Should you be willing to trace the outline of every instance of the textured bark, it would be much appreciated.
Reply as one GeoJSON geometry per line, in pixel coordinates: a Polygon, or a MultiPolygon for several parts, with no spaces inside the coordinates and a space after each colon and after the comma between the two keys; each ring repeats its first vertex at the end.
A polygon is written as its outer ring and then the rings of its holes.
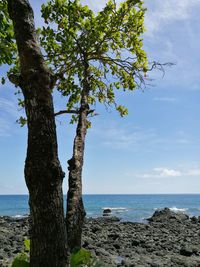
{"type": "Polygon", "coordinates": [[[31,220],[31,240],[30,263],[30,267],[61,267],[68,266],[67,261],[67,247],[66,230],[64,217],[63,204],[62,183],[64,176],[58,159],[56,130],[51,90],[52,76],[45,64],[39,47],[37,41],[35,30],[33,12],[28,0],[8,0],[9,14],[14,24],[15,36],[18,48],[20,61],[20,75],[19,84],[23,92],[25,101],[25,108],[27,117],[28,131],[28,145],[25,166],[25,177],[30,196],[29,200],[31,220]]]}
{"type": "Polygon", "coordinates": [[[71,251],[81,248],[81,243],[82,231],[85,215],[86,215],[83,203],[82,196],[82,173],[84,153],[86,133],[87,133],[87,115],[89,114],[88,95],[90,90],[89,84],[89,80],[88,65],[86,61],[85,66],[85,76],[82,84],[83,88],[82,92],[81,101],[80,112],[73,147],[73,154],[72,158],[68,161],[69,167],[68,166],[69,174],[68,182],[67,207],[67,212],[66,219],[67,231],[68,245],[71,251]]]}

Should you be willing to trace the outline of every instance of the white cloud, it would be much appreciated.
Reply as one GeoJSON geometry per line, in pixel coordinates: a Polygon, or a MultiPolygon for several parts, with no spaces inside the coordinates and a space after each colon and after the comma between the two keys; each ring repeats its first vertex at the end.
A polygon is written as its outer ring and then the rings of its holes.
{"type": "MultiPolygon", "coordinates": [[[[166,1],[158,0],[153,1],[149,0],[144,3],[147,8],[147,12],[145,20],[145,24],[148,30],[146,35],[151,35],[160,29],[165,25],[174,21],[184,20],[191,16],[191,12],[193,8],[200,6],[200,0],[164,0],[166,1]]],[[[96,12],[100,11],[107,4],[108,0],[95,1],[91,0],[81,0],[82,5],[87,5],[96,12]]],[[[48,0],[38,0],[37,5],[31,0],[31,3],[34,8],[35,13],[36,17],[36,25],[41,27],[43,24],[43,19],[41,19],[40,11],[40,7],[42,3],[46,3],[48,0]]],[[[116,3],[119,4],[123,0],[116,0],[116,3]]]]}
{"type": "Polygon", "coordinates": [[[158,168],[154,168],[154,170],[157,174],[157,177],[174,177],[181,176],[181,172],[178,170],[171,169],[165,168],[161,168],[162,167],[158,168]]]}
{"type": "Polygon", "coordinates": [[[145,24],[148,30],[147,35],[152,35],[159,30],[163,29],[163,26],[173,22],[178,21],[185,20],[191,16],[192,16],[192,9],[197,7],[200,6],[200,1],[198,0],[164,0],[166,1],[158,0],[154,0],[153,5],[151,1],[147,1],[147,9],[148,9],[145,21],[145,24]]]}
{"type": "Polygon", "coordinates": [[[143,178],[159,178],[174,177],[178,177],[182,175],[182,173],[178,170],[167,168],[159,167],[157,167],[152,170],[154,171],[150,171],[149,173],[139,173],[135,174],[135,176],[143,178]]]}
{"type": "Polygon", "coordinates": [[[131,173],[131,172],[126,173],[126,176],[136,177],[143,178],[158,178],[181,177],[196,177],[194,176],[200,177],[200,168],[197,168],[193,169],[193,168],[185,170],[185,169],[180,170],[172,168],[164,167],[156,167],[152,170],[144,173],[140,172],[135,172],[131,173]]]}

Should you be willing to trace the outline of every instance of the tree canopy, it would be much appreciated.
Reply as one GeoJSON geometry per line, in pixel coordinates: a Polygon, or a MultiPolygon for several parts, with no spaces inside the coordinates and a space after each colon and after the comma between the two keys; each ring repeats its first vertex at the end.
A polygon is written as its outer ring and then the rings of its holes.
{"type": "Polygon", "coordinates": [[[1,0],[0,5],[0,65],[5,64],[9,64],[9,65],[13,64],[14,56],[15,58],[16,48],[16,44],[14,38],[14,33],[12,24],[8,14],[7,7],[7,1],[5,0],[1,0]]]}
{"type": "Polygon", "coordinates": [[[87,6],[82,5],[79,0],[72,1],[66,0],[52,0],[42,6],[42,15],[46,24],[41,31],[41,43],[46,53],[46,58],[57,78],[56,86],[63,96],[68,96],[67,106],[67,110],[78,109],[80,103],[81,97],[82,86],[85,68],[85,64],[88,64],[88,68],[90,83],[90,92],[88,98],[88,103],[93,106],[98,101],[110,105],[114,105],[119,112],[123,116],[127,114],[127,109],[121,105],[117,105],[115,99],[115,90],[133,90],[142,86],[145,82],[145,75],[148,70],[148,62],[146,54],[143,48],[143,42],[142,35],[144,31],[144,19],[145,9],[141,0],[127,0],[121,3],[119,8],[114,0],[109,0],[103,10],[97,13],[93,11],[87,6]]]}

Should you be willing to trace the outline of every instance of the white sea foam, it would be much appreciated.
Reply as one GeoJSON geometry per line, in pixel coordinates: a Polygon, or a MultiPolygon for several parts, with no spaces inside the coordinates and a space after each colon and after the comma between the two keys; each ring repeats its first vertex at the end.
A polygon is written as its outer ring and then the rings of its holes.
{"type": "MultiPolygon", "coordinates": [[[[189,209],[185,208],[178,208],[174,206],[174,207],[169,208],[171,211],[179,213],[183,213],[187,211],[189,209]]],[[[160,208],[153,208],[153,210],[156,210],[154,211],[159,210],[163,210],[160,208]]]]}
{"type": "Polygon", "coordinates": [[[171,211],[179,213],[179,212],[183,213],[187,211],[189,209],[185,208],[182,208],[173,207],[169,208],[171,211]]]}
{"type": "Polygon", "coordinates": [[[11,216],[14,218],[25,218],[29,216],[26,214],[24,215],[17,215],[11,216]]]}
{"type": "Polygon", "coordinates": [[[102,207],[102,210],[109,209],[112,211],[117,212],[126,212],[129,210],[125,207],[102,207]]]}

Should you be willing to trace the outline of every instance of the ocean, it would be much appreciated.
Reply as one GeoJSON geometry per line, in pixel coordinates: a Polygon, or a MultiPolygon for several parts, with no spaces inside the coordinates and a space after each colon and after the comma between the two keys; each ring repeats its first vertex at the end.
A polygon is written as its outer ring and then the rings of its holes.
{"type": "MultiPolygon", "coordinates": [[[[124,221],[144,222],[146,218],[150,217],[154,212],[155,210],[160,209],[167,207],[175,211],[184,212],[191,216],[200,216],[200,194],[174,195],[150,195],[144,194],[146,195],[85,195],[83,196],[87,217],[97,217],[102,216],[103,209],[108,208],[112,209],[112,215],[119,217],[124,221]]],[[[0,216],[6,215],[19,217],[25,215],[29,213],[28,202],[28,195],[0,195],[0,216]]],[[[66,201],[66,195],[65,198],[66,201]]]]}

